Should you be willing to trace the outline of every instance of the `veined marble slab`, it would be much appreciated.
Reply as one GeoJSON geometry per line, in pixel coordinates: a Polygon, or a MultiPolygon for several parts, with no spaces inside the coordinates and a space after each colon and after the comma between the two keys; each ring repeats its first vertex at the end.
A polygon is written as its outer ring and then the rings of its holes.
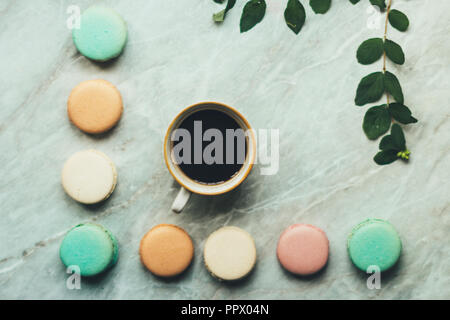
{"type": "Polygon", "coordinates": [[[407,13],[412,23],[408,32],[402,33],[390,28],[388,36],[403,46],[407,62],[402,66],[388,65],[402,83],[406,103],[420,122],[405,128],[407,144],[412,153],[410,164],[399,162],[380,168],[371,159],[378,149],[378,142],[369,142],[360,127],[366,108],[355,107],[353,101],[357,85],[362,76],[381,69],[381,61],[371,66],[358,65],[355,57],[356,49],[364,39],[383,36],[383,25],[378,29],[368,29],[368,0],[353,6],[347,1],[335,1],[327,15],[315,15],[304,0],[308,18],[303,29],[297,36],[286,27],[283,19],[284,1],[269,1],[264,21],[247,33],[240,35],[238,25],[244,1],[239,1],[221,27],[213,24],[211,14],[223,8],[210,0],[120,1],[95,1],[115,8],[129,24],[129,40],[123,55],[114,62],[102,65],[91,62],[77,53],[66,25],[66,7],[76,3],[84,10],[92,1],[45,0],[27,1],[2,0],[0,4],[0,227],[0,298],[77,299],[333,299],[450,298],[450,234],[449,181],[450,159],[449,139],[450,69],[450,2],[446,0],[394,0],[394,7],[407,13]],[[170,120],[185,106],[204,100],[221,101],[239,109],[255,128],[280,129],[280,171],[274,176],[261,176],[258,166],[238,189],[228,194],[211,198],[193,196],[182,214],[176,215],[169,210],[178,188],[165,166],[162,155],[162,140],[170,120]],[[82,221],[95,221],[109,228],[120,240],[119,264],[99,279],[82,281],[82,290],[67,290],[67,276],[58,256],[59,243],[68,229],[82,221]],[[388,219],[399,230],[405,248],[399,264],[388,276],[383,276],[381,290],[369,290],[366,286],[367,277],[352,266],[346,251],[346,237],[354,225],[369,217],[388,219]],[[70,124],[66,112],[66,100],[72,88],[82,80],[103,78],[115,84],[122,93],[125,106],[123,117],[114,131],[100,137],[87,136],[70,124]],[[118,168],[118,186],[111,198],[100,206],[88,207],[76,203],[65,194],[60,183],[60,171],[65,160],[74,152],[92,147],[104,152],[114,160],[118,168]],[[257,268],[246,280],[232,284],[217,282],[202,265],[203,242],[211,232],[224,225],[237,225],[254,235],[258,252],[257,268]],[[195,240],[196,254],[193,264],[185,274],[174,280],[160,280],[141,267],[138,254],[139,241],[148,229],[159,223],[174,223],[186,229],[195,240]],[[313,278],[301,279],[291,276],[279,266],[275,253],[276,243],[281,232],[292,223],[311,223],[326,231],[331,242],[329,263],[325,270],[313,278]]]}

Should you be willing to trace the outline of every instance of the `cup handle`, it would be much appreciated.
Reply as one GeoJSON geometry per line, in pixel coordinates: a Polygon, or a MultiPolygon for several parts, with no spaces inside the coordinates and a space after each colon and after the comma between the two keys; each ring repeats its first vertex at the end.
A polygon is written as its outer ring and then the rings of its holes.
{"type": "Polygon", "coordinates": [[[176,213],[180,213],[183,209],[187,203],[190,197],[191,193],[191,192],[186,189],[182,187],[181,188],[176,197],[172,205],[172,207],[171,209],[176,213]]]}

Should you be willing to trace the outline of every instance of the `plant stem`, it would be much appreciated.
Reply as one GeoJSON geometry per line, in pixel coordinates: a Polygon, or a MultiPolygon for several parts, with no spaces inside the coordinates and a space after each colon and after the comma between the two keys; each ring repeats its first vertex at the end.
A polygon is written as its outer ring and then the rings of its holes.
{"type": "MultiPolygon", "coordinates": [[[[388,20],[389,13],[391,8],[392,0],[389,0],[386,11],[385,27],[384,36],[384,42],[385,42],[387,38],[388,20]]],[[[386,52],[384,52],[383,55],[383,73],[387,72],[386,71],[386,52]]],[[[386,93],[387,99],[387,104],[389,107],[390,102],[390,98],[389,93],[386,93]]]]}

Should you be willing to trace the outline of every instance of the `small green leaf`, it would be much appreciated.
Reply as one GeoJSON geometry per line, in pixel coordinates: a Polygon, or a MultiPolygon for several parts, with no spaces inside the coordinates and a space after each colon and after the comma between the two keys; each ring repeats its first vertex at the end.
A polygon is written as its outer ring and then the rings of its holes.
{"type": "MultiPolygon", "coordinates": [[[[213,18],[214,22],[223,22],[226,16],[227,12],[233,8],[236,2],[236,0],[228,0],[226,7],[222,10],[221,11],[214,14],[213,13],[213,18]]],[[[222,0],[223,3],[224,0],[222,0]]]]}
{"type": "Polygon", "coordinates": [[[392,117],[397,121],[403,124],[406,124],[415,123],[419,121],[413,117],[412,117],[410,109],[402,104],[398,103],[391,103],[389,106],[389,111],[392,117]]]}
{"type": "Polygon", "coordinates": [[[357,51],[357,58],[358,62],[364,65],[370,64],[378,60],[382,55],[384,50],[384,46],[382,38],[373,38],[365,41],[360,45],[357,51]]]}
{"type": "Polygon", "coordinates": [[[406,15],[400,11],[395,9],[394,9],[390,11],[388,18],[391,25],[398,30],[403,32],[406,31],[409,26],[409,21],[406,15]]]}
{"type": "Polygon", "coordinates": [[[384,10],[386,7],[385,0],[370,0],[370,3],[373,5],[379,6],[380,10],[384,10]]]}
{"type": "Polygon", "coordinates": [[[331,5],[331,0],[310,0],[310,5],[313,10],[316,14],[322,14],[326,13],[329,9],[331,5]]]}
{"type": "Polygon", "coordinates": [[[387,105],[376,106],[371,108],[366,112],[363,123],[363,129],[366,135],[370,140],[374,140],[384,134],[389,130],[391,123],[391,117],[387,109],[387,105]]]}
{"type": "Polygon", "coordinates": [[[393,124],[391,130],[391,137],[392,135],[394,145],[398,148],[396,149],[402,151],[406,150],[406,143],[403,131],[400,126],[401,125],[395,124],[393,124]]]}
{"type": "Polygon", "coordinates": [[[212,0],[215,2],[220,4],[224,2],[226,0],[212,0]]]}
{"type": "Polygon", "coordinates": [[[385,90],[385,85],[384,76],[382,72],[374,72],[363,78],[360,82],[357,89],[355,100],[355,105],[362,106],[368,103],[376,102],[380,99],[383,94],[385,90]]]}
{"type": "Polygon", "coordinates": [[[403,132],[401,128],[398,124],[393,124],[391,130],[391,134],[384,137],[382,139],[379,146],[380,150],[387,151],[395,151],[397,156],[400,157],[398,153],[404,153],[405,158],[407,159],[410,152],[406,148],[406,144],[403,132]]]}
{"type": "Polygon", "coordinates": [[[298,34],[303,26],[305,22],[306,18],[306,14],[305,10],[303,6],[300,2],[299,0],[289,0],[287,4],[287,6],[284,12],[284,15],[287,26],[295,33],[298,34]]]}
{"type": "Polygon", "coordinates": [[[387,136],[383,137],[379,145],[379,149],[382,150],[393,150],[397,152],[400,151],[397,146],[396,146],[392,136],[390,135],[385,135],[387,136]]]}
{"type": "Polygon", "coordinates": [[[392,150],[384,150],[379,152],[375,155],[374,160],[378,165],[386,165],[392,163],[398,159],[397,152],[398,151],[392,150]]]}
{"type": "Polygon", "coordinates": [[[396,101],[403,104],[404,99],[401,87],[399,82],[396,76],[390,72],[386,71],[384,75],[384,83],[386,91],[392,95],[396,101]]]}
{"type": "Polygon", "coordinates": [[[350,0],[351,3],[354,4],[358,3],[360,0],[350,0]]]}
{"type": "Polygon", "coordinates": [[[384,49],[386,53],[390,60],[397,64],[401,65],[405,63],[405,58],[404,53],[402,49],[398,44],[393,41],[386,39],[385,43],[384,44],[384,49]]]}
{"type": "Polygon", "coordinates": [[[253,28],[257,24],[262,21],[265,14],[266,9],[266,5],[265,0],[249,0],[244,7],[240,22],[240,32],[242,33],[247,31],[253,28]]]}
{"type": "Polygon", "coordinates": [[[223,22],[225,18],[225,9],[222,10],[214,14],[213,15],[213,21],[216,22],[223,22]]]}

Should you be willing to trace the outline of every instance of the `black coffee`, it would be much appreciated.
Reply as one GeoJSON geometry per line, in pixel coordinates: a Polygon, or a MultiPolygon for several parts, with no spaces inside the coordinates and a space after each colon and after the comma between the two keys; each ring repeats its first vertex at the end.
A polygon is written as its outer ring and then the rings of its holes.
{"type": "Polygon", "coordinates": [[[227,181],[237,174],[242,167],[247,153],[247,144],[245,132],[233,118],[224,112],[212,109],[208,109],[195,112],[184,119],[176,131],[178,135],[172,135],[173,147],[175,161],[186,176],[200,183],[207,184],[219,184],[227,181]]]}

